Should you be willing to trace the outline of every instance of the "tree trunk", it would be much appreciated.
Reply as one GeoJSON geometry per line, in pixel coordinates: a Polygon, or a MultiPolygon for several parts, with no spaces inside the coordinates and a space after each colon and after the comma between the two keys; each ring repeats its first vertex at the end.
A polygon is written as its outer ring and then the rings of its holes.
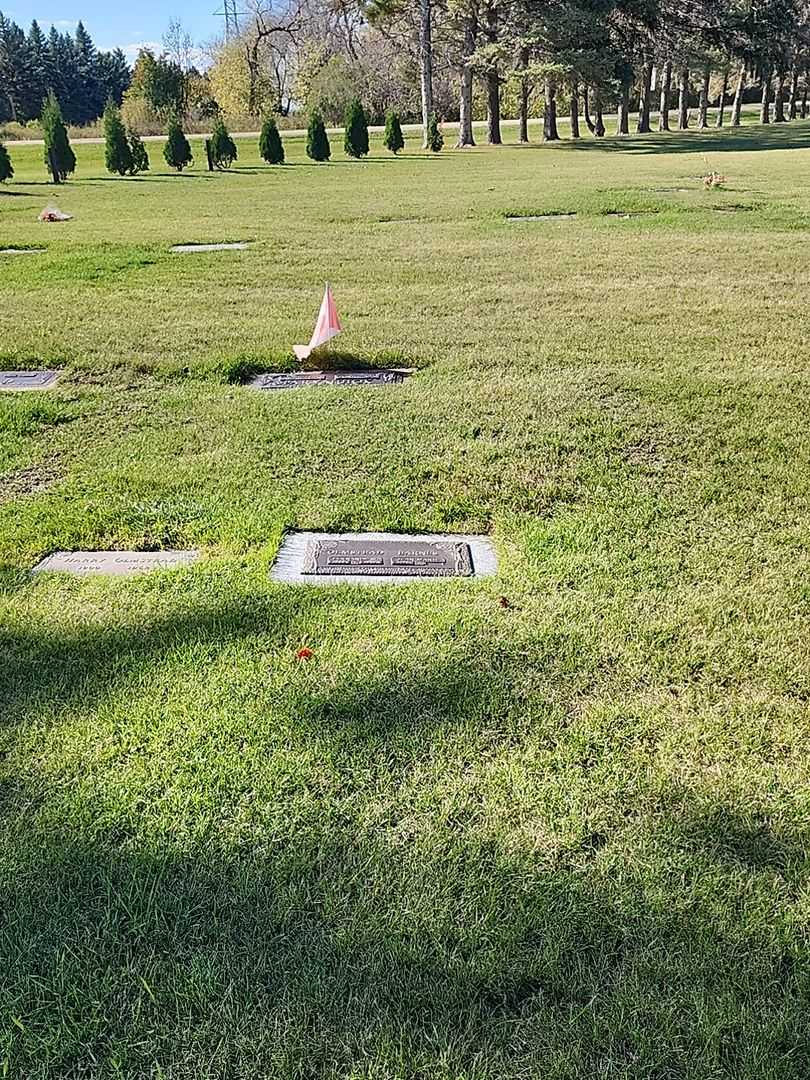
{"type": "Polygon", "coordinates": [[[543,138],[544,142],[559,140],[557,125],[556,86],[553,79],[547,78],[545,82],[544,125],[543,138]]]}
{"type": "Polygon", "coordinates": [[[701,130],[706,130],[708,126],[709,84],[710,86],[711,69],[708,63],[704,68],[700,92],[699,109],[699,118],[698,125],[701,130]]]}
{"type": "Polygon", "coordinates": [[[794,68],[792,74],[790,91],[788,116],[789,120],[796,120],[798,113],[798,89],[799,75],[798,68],[794,68]]]}
{"type": "MultiPolygon", "coordinates": [[[[502,141],[500,126],[500,80],[497,67],[488,71],[486,76],[487,96],[487,142],[492,145],[501,145],[502,141]]],[[[490,44],[496,44],[498,39],[498,11],[490,4],[486,9],[487,19],[485,33],[490,44]]]]}
{"type": "Polygon", "coordinates": [[[659,111],[659,118],[658,131],[670,131],[669,114],[671,90],[672,66],[672,62],[668,59],[662,69],[660,94],[659,111]]]}
{"type": "Polygon", "coordinates": [[[630,82],[623,82],[621,88],[621,94],[618,107],[617,126],[617,135],[629,135],[629,129],[630,91],[630,82]]]}
{"type": "Polygon", "coordinates": [[[777,74],[774,101],[774,123],[786,123],[786,118],[784,110],[785,98],[785,79],[784,72],[780,70],[777,74]]]}
{"type": "Polygon", "coordinates": [[[61,173],[60,172],[55,151],[51,149],[48,152],[48,164],[52,177],[52,182],[57,185],[62,183],[61,173]]]}
{"type": "Polygon", "coordinates": [[[801,108],[800,115],[802,120],[806,119],[808,114],[808,83],[810,80],[810,69],[805,68],[803,84],[801,108]]]}
{"type": "Polygon", "coordinates": [[[689,71],[688,67],[682,67],[679,76],[679,84],[678,125],[679,130],[687,130],[689,126],[689,103],[688,99],[689,91],[689,71]]]}
{"type": "Polygon", "coordinates": [[[570,121],[571,139],[580,139],[579,112],[579,100],[578,85],[574,84],[572,88],[570,102],[570,121]]]}
{"type": "Polygon", "coordinates": [[[583,115],[586,126],[591,134],[595,136],[596,130],[595,125],[590,114],[589,86],[586,83],[583,88],[583,115]]]}
{"type": "Polygon", "coordinates": [[[475,50],[476,23],[474,14],[470,14],[464,18],[464,31],[462,45],[462,66],[460,78],[459,129],[457,147],[471,147],[475,145],[473,133],[473,72],[469,62],[475,50]]]}
{"type": "Polygon", "coordinates": [[[650,122],[653,66],[651,62],[647,61],[643,66],[637,130],[638,133],[649,133],[651,129],[650,122]]]}
{"type": "MultiPolygon", "coordinates": [[[[528,108],[529,104],[530,88],[528,76],[524,75],[521,79],[520,86],[519,115],[519,141],[522,143],[528,143],[529,139],[528,134],[528,108]]],[[[520,51],[519,61],[521,69],[527,69],[529,61],[529,48],[524,46],[520,51]]]]}
{"type": "Polygon", "coordinates": [[[740,68],[732,107],[731,120],[731,127],[735,128],[740,126],[741,122],[741,114],[743,94],[746,82],[746,65],[743,63],[740,68]]]}
{"type": "Polygon", "coordinates": [[[718,102],[718,112],[716,122],[716,128],[723,128],[726,99],[728,88],[728,82],[729,72],[726,66],[723,73],[723,80],[718,102]]]}
{"type": "Polygon", "coordinates": [[[760,124],[770,124],[770,93],[771,73],[767,69],[762,76],[761,108],[760,115],[760,124]]]}
{"type": "Polygon", "coordinates": [[[427,149],[428,141],[428,127],[433,110],[433,93],[432,70],[433,66],[432,47],[432,13],[431,0],[420,0],[420,25],[419,48],[421,95],[423,126],[423,147],[427,149]]]}
{"type": "Polygon", "coordinates": [[[500,81],[497,71],[489,71],[487,75],[487,100],[488,104],[487,119],[487,142],[492,145],[501,145],[502,141],[500,126],[500,81]]]}
{"type": "Polygon", "coordinates": [[[594,96],[595,124],[595,136],[599,138],[604,137],[606,132],[603,114],[603,107],[600,90],[596,90],[594,96]]]}

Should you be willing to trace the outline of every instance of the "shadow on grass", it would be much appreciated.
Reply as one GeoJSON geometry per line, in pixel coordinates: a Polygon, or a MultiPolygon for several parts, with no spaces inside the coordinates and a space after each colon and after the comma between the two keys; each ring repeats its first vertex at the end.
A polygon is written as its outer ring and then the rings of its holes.
{"type": "Polygon", "coordinates": [[[730,152],[744,152],[766,150],[805,149],[810,145],[810,125],[806,122],[791,122],[791,125],[750,125],[735,129],[710,129],[706,131],[693,130],[685,132],[651,133],[646,135],[608,136],[602,139],[586,138],[579,140],[566,140],[552,144],[555,148],[567,147],[578,152],[587,152],[593,150],[647,154],[730,152]]]}
{"type": "MultiPolygon", "coordinates": [[[[403,661],[375,674],[348,669],[311,678],[281,708],[276,741],[259,746],[235,789],[229,772],[247,750],[227,746],[212,775],[200,744],[189,746],[190,806],[151,835],[142,795],[115,786],[114,774],[127,763],[105,756],[106,795],[94,796],[94,779],[70,791],[34,790],[20,777],[0,786],[0,954],[0,1044],[10,1075],[44,1077],[293,1078],[553,1077],[794,1078],[806,1077],[810,1061],[805,1019],[808,1000],[802,936],[790,922],[789,902],[805,881],[809,840],[716,798],[700,807],[678,790],[663,793],[641,813],[631,800],[597,833],[587,827],[555,844],[554,816],[527,818],[517,784],[501,821],[476,768],[501,756],[516,762],[531,731],[518,698],[526,666],[477,639],[474,625],[463,639],[426,662],[403,661]],[[263,763],[286,753],[292,765],[273,791],[262,787],[263,763]]],[[[91,707],[111,692],[144,692],[140,674],[182,647],[196,650],[210,662],[237,640],[259,634],[263,648],[284,642],[297,620],[354,602],[358,616],[390,601],[385,591],[281,589],[149,623],[77,629],[57,640],[29,628],[2,642],[0,677],[8,719],[77,702],[91,707]]],[[[261,705],[245,700],[244,741],[260,729],[261,705]]],[[[552,745],[557,768],[564,768],[567,734],[563,723],[552,745]]],[[[156,763],[166,786],[177,783],[181,760],[156,763]]],[[[214,722],[205,745],[228,738],[214,722]]]]}

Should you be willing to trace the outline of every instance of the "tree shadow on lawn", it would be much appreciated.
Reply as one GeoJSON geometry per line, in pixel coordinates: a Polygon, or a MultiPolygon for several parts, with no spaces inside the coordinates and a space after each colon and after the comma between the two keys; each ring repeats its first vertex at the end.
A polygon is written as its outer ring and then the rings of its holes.
{"type": "MultiPolygon", "coordinates": [[[[527,845],[520,848],[461,823],[425,836],[361,829],[333,814],[302,837],[258,837],[251,851],[146,849],[70,833],[43,835],[33,829],[11,857],[0,896],[6,914],[3,1015],[20,1017],[20,1029],[8,1027],[5,1048],[12,1075],[60,1077],[162,1075],[177,1080],[223,1077],[463,1077],[551,1076],[573,1080],[588,1076],[805,1078],[808,1068],[806,954],[787,914],[776,931],[759,921],[779,890],[771,875],[732,871],[701,821],[687,823],[685,845],[663,825],[654,856],[637,851],[609,860],[609,847],[573,846],[549,864],[527,845]]],[[[757,832],[769,864],[783,866],[807,847],[757,832]]],[[[751,831],[743,818],[724,812],[738,835],[751,831]]]]}
{"type": "MultiPolygon", "coordinates": [[[[301,754],[301,764],[277,793],[256,792],[248,831],[228,832],[235,793],[223,783],[216,801],[151,835],[137,804],[100,811],[89,790],[35,791],[23,777],[0,790],[0,953],[5,957],[0,982],[0,1044],[12,1075],[36,1077],[299,1078],[348,1077],[639,1077],[806,1077],[808,1068],[806,954],[790,911],[806,880],[809,838],[713,796],[699,804],[680,790],[665,790],[636,806],[629,795],[598,834],[588,828],[585,813],[576,836],[559,829],[553,815],[522,820],[521,785],[495,807],[491,785],[456,782],[486,760],[509,759],[533,732],[520,691],[526,664],[476,636],[473,625],[461,641],[420,663],[411,658],[374,674],[351,668],[307,680],[281,719],[282,740],[263,752],[301,754]],[[193,829],[201,813],[209,817],[206,829],[193,829]]],[[[390,603],[389,592],[289,588],[140,626],[77,629],[57,640],[29,629],[2,643],[0,680],[12,709],[32,719],[41,705],[94,704],[113,691],[138,691],[138,672],[180,647],[208,645],[215,653],[254,633],[278,645],[305,618],[354,600],[358,613],[390,603]]],[[[589,768],[565,776],[568,736],[564,716],[549,744],[549,764],[535,775],[581,799],[589,768]]],[[[257,719],[246,704],[245,731],[257,719]]]]}
{"type": "MultiPolygon", "coordinates": [[[[346,590],[340,588],[316,589],[282,587],[267,593],[242,595],[223,602],[220,594],[205,602],[195,598],[194,606],[144,624],[120,619],[107,623],[83,622],[69,631],[41,633],[27,627],[0,626],[0,726],[26,719],[45,705],[68,706],[80,701],[89,706],[138,677],[145,668],[154,668],[175,649],[209,643],[216,651],[247,637],[260,636],[263,647],[278,646],[286,640],[295,626],[305,626],[308,620],[348,605],[346,590]]],[[[384,591],[376,589],[352,598],[351,605],[361,611],[387,605],[384,591]]],[[[125,604],[128,583],[120,582],[108,598],[109,605],[125,604]]],[[[30,587],[30,576],[14,573],[12,585],[30,587]]]]}
{"type": "Polygon", "coordinates": [[[800,123],[799,127],[780,125],[761,126],[755,125],[725,131],[713,129],[703,132],[695,129],[687,132],[651,133],[646,135],[610,136],[600,139],[563,140],[550,144],[528,144],[524,149],[543,149],[549,146],[555,149],[567,149],[573,152],[586,153],[592,150],[638,154],[670,154],[689,153],[742,152],[769,150],[806,149],[810,144],[810,126],[800,123]]]}

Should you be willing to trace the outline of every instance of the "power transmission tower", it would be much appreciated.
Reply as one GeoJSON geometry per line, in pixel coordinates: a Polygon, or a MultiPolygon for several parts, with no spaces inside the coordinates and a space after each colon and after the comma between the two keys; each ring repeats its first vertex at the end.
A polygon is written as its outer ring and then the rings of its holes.
{"type": "Polygon", "coordinates": [[[247,13],[238,11],[237,0],[223,0],[223,9],[215,12],[214,14],[225,18],[225,32],[226,42],[239,35],[238,17],[247,13]]]}

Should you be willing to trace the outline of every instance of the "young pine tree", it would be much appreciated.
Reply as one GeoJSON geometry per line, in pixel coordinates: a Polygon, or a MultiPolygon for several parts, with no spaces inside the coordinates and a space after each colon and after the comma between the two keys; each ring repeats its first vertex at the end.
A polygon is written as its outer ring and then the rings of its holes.
{"type": "Polygon", "coordinates": [[[225,169],[230,167],[233,161],[237,159],[237,147],[231,138],[224,122],[220,116],[215,121],[211,137],[211,159],[217,169],[225,169]]]}
{"type": "Polygon", "coordinates": [[[148,154],[144,144],[138,134],[129,128],[127,134],[132,162],[131,171],[132,175],[142,172],[149,171],[150,165],[148,154]]]}
{"type": "Polygon", "coordinates": [[[345,118],[345,128],[344,147],[346,154],[357,159],[369,154],[369,139],[367,121],[362,104],[358,98],[354,98],[347,107],[345,118]]]}
{"type": "Polygon", "coordinates": [[[405,144],[398,113],[392,110],[387,113],[386,120],[384,138],[384,146],[395,155],[404,148],[405,144]]]}
{"type": "Polygon", "coordinates": [[[51,174],[54,184],[61,184],[75,171],[76,159],[71,147],[58,100],[51,90],[43,104],[40,122],[43,133],[45,163],[51,174]]]}
{"type": "Polygon", "coordinates": [[[181,172],[184,167],[193,164],[193,158],[189,144],[183,132],[179,119],[175,113],[170,118],[168,123],[167,140],[164,149],[164,158],[169,166],[181,172]]]}
{"type": "Polygon", "coordinates": [[[1,141],[0,144],[0,183],[13,178],[14,172],[9,154],[7,149],[1,141]]]}
{"type": "Polygon", "coordinates": [[[112,100],[108,100],[103,116],[103,122],[105,142],[105,163],[108,172],[122,176],[133,173],[133,162],[131,149],[121,117],[120,111],[112,100]]]}
{"type": "Polygon", "coordinates": [[[439,128],[436,114],[432,113],[429,119],[427,137],[427,149],[435,153],[441,152],[444,142],[443,136],[439,128]]]}
{"type": "Polygon", "coordinates": [[[267,117],[264,121],[260,132],[259,147],[260,156],[270,165],[283,164],[285,160],[285,154],[275,118],[267,117]]]}
{"type": "Polygon", "coordinates": [[[306,150],[307,155],[311,160],[319,162],[328,161],[331,155],[331,150],[323,120],[319,112],[313,111],[310,116],[307,135],[306,150]]]}

